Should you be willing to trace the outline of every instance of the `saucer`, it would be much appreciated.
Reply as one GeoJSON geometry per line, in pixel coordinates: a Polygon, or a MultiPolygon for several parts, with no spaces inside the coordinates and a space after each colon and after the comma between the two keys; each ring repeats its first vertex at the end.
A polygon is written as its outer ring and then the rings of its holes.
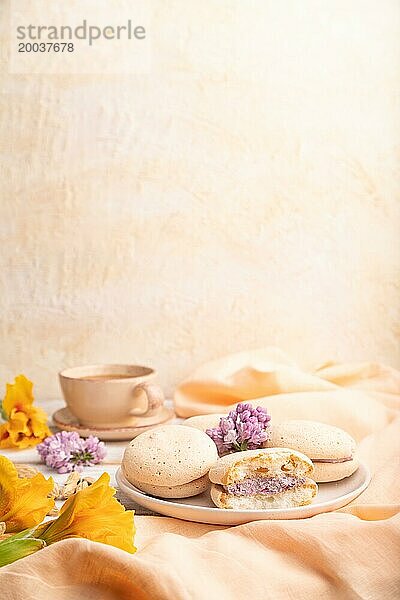
{"type": "Polygon", "coordinates": [[[123,441],[132,439],[141,433],[158,425],[168,423],[176,417],[173,409],[164,406],[160,411],[157,422],[151,424],[139,426],[130,426],[118,428],[93,427],[81,425],[77,419],[70,411],[67,407],[57,410],[52,416],[54,424],[60,429],[67,431],[77,431],[81,437],[87,437],[91,435],[95,436],[104,441],[123,441]]]}

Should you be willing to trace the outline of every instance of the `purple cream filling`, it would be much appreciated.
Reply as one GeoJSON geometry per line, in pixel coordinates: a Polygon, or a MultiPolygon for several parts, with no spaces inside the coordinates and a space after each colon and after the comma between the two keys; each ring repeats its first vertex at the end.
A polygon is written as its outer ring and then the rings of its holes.
{"type": "Polygon", "coordinates": [[[240,496],[249,496],[258,494],[271,495],[289,490],[305,483],[305,478],[301,477],[296,477],[288,475],[282,475],[278,477],[264,478],[261,477],[245,479],[237,483],[234,483],[224,487],[229,494],[240,496]]]}
{"type": "Polygon", "coordinates": [[[351,457],[348,457],[336,459],[312,459],[312,462],[317,463],[328,463],[332,464],[345,462],[353,460],[353,459],[352,455],[351,457]]]}

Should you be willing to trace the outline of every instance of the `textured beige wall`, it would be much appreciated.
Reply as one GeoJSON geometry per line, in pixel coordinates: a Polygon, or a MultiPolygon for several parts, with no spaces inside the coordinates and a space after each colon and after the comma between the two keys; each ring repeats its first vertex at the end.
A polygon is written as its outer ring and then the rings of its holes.
{"type": "Polygon", "coordinates": [[[148,36],[153,49],[150,75],[111,76],[77,75],[10,75],[5,64],[1,85],[0,129],[2,160],[0,307],[1,329],[0,381],[22,371],[35,380],[39,396],[58,395],[56,372],[63,366],[96,361],[135,361],[156,365],[167,390],[204,360],[244,348],[275,344],[307,363],[332,357],[346,359],[372,358],[399,365],[399,154],[400,6],[396,0],[284,0],[148,1],[155,10],[148,36]]]}

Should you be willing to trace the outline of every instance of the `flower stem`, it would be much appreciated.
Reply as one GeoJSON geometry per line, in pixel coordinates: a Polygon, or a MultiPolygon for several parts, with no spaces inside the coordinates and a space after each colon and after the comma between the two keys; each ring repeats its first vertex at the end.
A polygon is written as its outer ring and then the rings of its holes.
{"type": "Polygon", "coordinates": [[[34,538],[31,534],[33,530],[29,529],[9,537],[2,541],[0,541],[0,567],[10,564],[15,561],[25,557],[45,547],[46,543],[40,539],[34,538]]]}

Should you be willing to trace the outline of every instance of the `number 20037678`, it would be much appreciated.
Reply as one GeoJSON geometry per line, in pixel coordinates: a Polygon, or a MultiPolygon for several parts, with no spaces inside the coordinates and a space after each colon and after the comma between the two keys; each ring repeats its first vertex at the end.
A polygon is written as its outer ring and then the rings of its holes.
{"type": "Polygon", "coordinates": [[[26,42],[22,42],[18,44],[18,52],[57,52],[74,52],[74,44],[71,42],[67,43],[67,42],[58,43],[48,42],[35,43],[26,42]]]}

